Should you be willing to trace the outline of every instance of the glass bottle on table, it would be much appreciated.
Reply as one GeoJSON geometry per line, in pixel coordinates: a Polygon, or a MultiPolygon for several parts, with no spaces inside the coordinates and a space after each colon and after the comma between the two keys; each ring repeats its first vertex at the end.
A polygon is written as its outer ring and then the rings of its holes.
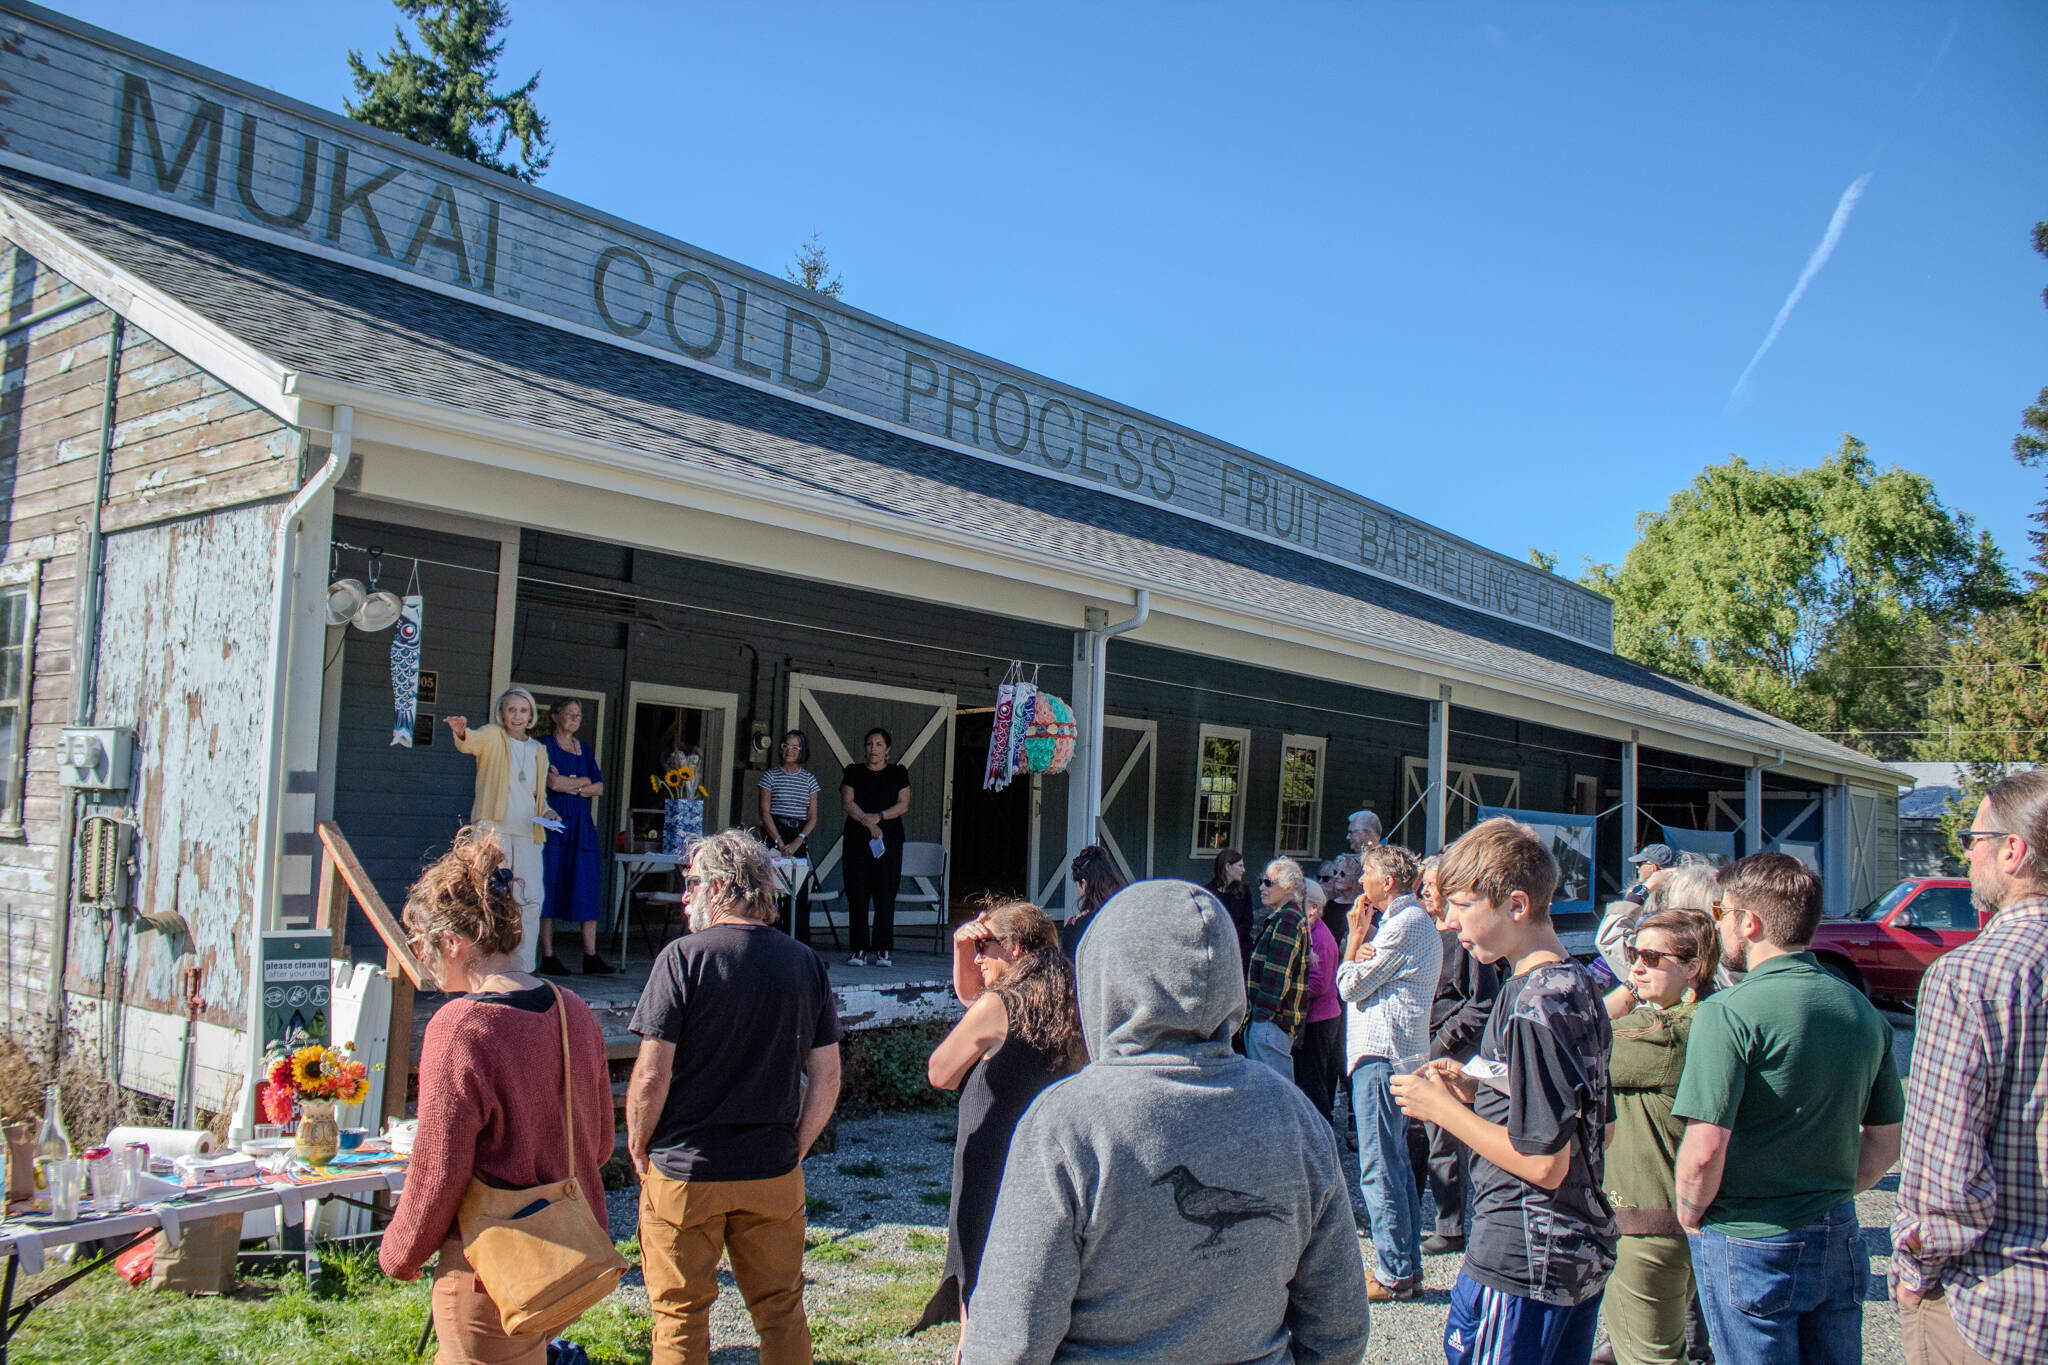
{"type": "Polygon", "coordinates": [[[49,1162],[68,1159],[73,1155],[73,1148],[64,1124],[61,1112],[60,1087],[54,1083],[46,1085],[46,1108],[34,1151],[35,1183],[39,1192],[47,1189],[45,1168],[49,1162]]]}

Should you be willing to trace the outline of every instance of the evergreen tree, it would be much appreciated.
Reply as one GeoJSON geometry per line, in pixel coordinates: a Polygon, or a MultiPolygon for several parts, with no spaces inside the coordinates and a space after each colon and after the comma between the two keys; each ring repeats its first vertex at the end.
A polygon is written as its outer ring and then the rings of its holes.
{"type": "Polygon", "coordinates": [[[402,24],[395,29],[397,47],[380,54],[374,67],[356,50],[347,53],[357,97],[345,106],[355,119],[530,183],[546,170],[552,154],[547,122],[531,99],[540,73],[510,92],[492,93],[509,13],[503,0],[394,0],[396,7],[416,25],[421,46],[415,49],[402,24]],[[505,158],[512,140],[518,141],[518,164],[505,158]]]}
{"type": "MultiPolygon", "coordinates": [[[[2048,387],[2044,387],[2033,404],[2022,411],[2022,428],[2013,441],[2013,455],[2022,465],[2035,466],[2048,457],[2048,387]]],[[[2036,523],[2036,528],[2028,533],[2035,550],[2034,567],[2028,574],[2029,584],[2038,589],[2048,584],[2048,498],[2044,498],[2029,518],[2036,523]]],[[[2036,252],[2048,258],[2048,220],[2035,223],[2033,231],[2033,244],[2036,252]]],[[[2044,303],[2048,303],[2048,289],[2043,289],[2044,303]]]]}
{"type": "Polygon", "coordinates": [[[839,298],[843,290],[843,281],[833,270],[820,240],[820,233],[814,232],[799,249],[794,263],[785,273],[786,278],[806,289],[835,298],[839,298]]]}

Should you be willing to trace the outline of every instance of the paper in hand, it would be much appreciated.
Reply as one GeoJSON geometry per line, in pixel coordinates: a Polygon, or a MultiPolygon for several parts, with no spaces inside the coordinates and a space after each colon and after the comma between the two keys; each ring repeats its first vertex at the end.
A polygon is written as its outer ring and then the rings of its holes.
{"type": "Polygon", "coordinates": [[[553,832],[565,832],[566,826],[559,817],[545,817],[537,815],[533,817],[533,823],[540,827],[553,832]]]}
{"type": "Polygon", "coordinates": [[[1461,1066],[1463,1074],[1504,1093],[1508,1091],[1508,1069],[1503,1063],[1476,1056],[1461,1066]]]}
{"type": "Polygon", "coordinates": [[[869,842],[870,853],[874,858],[879,859],[884,856],[886,849],[885,840],[880,837],[874,837],[869,842]]]}

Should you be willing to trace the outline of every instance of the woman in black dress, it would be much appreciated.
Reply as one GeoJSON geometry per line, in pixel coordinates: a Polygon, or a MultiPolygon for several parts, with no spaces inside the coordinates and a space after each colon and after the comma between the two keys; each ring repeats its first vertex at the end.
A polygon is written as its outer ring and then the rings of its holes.
{"type": "Polygon", "coordinates": [[[864,763],[845,766],[839,795],[847,821],[843,834],[842,880],[849,911],[850,965],[868,966],[870,942],[869,913],[872,908],[874,965],[890,966],[893,943],[893,914],[901,876],[904,827],[902,818],[910,806],[910,778],[904,765],[889,762],[892,740],[887,730],[877,726],[864,736],[864,763]]]}
{"type": "Polygon", "coordinates": [[[1216,854],[1212,878],[1207,887],[1223,905],[1234,926],[1242,964],[1248,968],[1251,948],[1254,913],[1251,889],[1245,883],[1245,860],[1241,850],[1226,848],[1216,854]]]}
{"type": "Polygon", "coordinates": [[[957,1318],[965,1326],[1013,1132],[1026,1109],[1043,1088],[1086,1063],[1072,974],[1052,922],[1036,905],[1011,901],[988,910],[955,931],[953,977],[956,994],[968,1006],[965,1016],[928,1059],[928,1080],[939,1089],[961,1088],[945,1274],[916,1329],[957,1318]]]}

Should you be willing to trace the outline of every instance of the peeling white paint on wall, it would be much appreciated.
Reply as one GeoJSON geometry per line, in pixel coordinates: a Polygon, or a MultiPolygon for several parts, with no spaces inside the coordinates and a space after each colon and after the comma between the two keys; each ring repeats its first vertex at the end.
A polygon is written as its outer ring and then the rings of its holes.
{"type": "MultiPolygon", "coordinates": [[[[136,726],[138,762],[132,809],[138,826],[133,904],[144,914],[177,911],[190,927],[189,951],[197,955],[207,1019],[230,1028],[238,1027],[251,952],[247,943],[259,790],[265,771],[261,675],[272,629],[268,614],[279,505],[270,503],[110,536],[97,700],[100,723],[136,726]]],[[[176,974],[181,962],[161,935],[142,934],[131,948],[126,999],[147,1009],[181,1013],[176,974]]],[[[89,943],[98,915],[81,916],[74,954],[81,971],[97,970],[103,944],[89,943]]]]}

